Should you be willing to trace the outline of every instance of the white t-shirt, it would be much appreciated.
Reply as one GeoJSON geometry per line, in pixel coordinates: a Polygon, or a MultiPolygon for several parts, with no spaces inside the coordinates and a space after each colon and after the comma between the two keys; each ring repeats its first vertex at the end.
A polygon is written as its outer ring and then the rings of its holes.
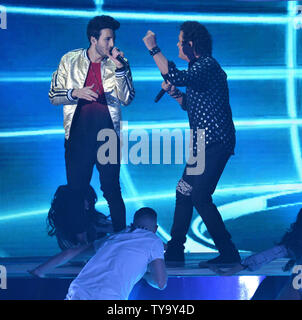
{"type": "Polygon", "coordinates": [[[88,262],[76,278],[70,285],[66,299],[71,300],[126,300],[135,284],[141,279],[147,270],[147,265],[155,259],[164,259],[164,250],[163,243],[160,238],[150,231],[142,229],[136,229],[129,233],[129,228],[124,231],[111,236],[105,240],[98,240],[94,242],[96,253],[88,262]]]}

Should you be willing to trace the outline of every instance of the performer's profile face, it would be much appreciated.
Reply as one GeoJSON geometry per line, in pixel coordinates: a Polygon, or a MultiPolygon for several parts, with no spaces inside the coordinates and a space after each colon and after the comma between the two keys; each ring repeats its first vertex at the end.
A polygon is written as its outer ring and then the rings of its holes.
{"type": "Polygon", "coordinates": [[[108,28],[104,29],[103,28],[100,32],[100,36],[96,43],[95,44],[96,51],[97,51],[99,55],[104,56],[108,56],[110,51],[114,46],[115,38],[115,34],[113,30],[108,28]]]}
{"type": "Polygon", "coordinates": [[[178,40],[177,46],[179,50],[179,58],[183,59],[184,60],[189,62],[190,61],[188,57],[184,54],[183,49],[184,44],[183,35],[183,31],[180,31],[178,38],[179,42],[178,40]]]}

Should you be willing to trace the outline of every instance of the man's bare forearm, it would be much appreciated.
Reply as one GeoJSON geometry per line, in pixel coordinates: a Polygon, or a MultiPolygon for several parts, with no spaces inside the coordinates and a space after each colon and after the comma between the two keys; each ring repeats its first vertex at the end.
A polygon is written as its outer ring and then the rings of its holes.
{"type": "Polygon", "coordinates": [[[163,259],[156,259],[150,263],[148,267],[147,271],[144,276],[144,278],[148,283],[150,285],[155,288],[162,290],[166,287],[167,283],[167,274],[164,261],[163,259]]]}
{"type": "MultiPolygon", "coordinates": [[[[160,50],[157,45],[155,34],[151,31],[149,30],[143,40],[147,49],[148,49],[154,60],[158,68],[163,76],[167,75],[169,72],[169,63],[167,59],[164,55],[160,50]]],[[[178,94],[175,96],[169,92],[169,93],[180,105],[184,110],[184,98],[182,93],[177,89],[178,90],[176,90],[178,94]]],[[[167,91],[167,89],[163,87],[163,89],[167,91]]]]}
{"type": "Polygon", "coordinates": [[[158,68],[163,75],[169,74],[168,73],[168,61],[164,55],[163,55],[161,51],[153,56],[153,58],[158,68]]]}

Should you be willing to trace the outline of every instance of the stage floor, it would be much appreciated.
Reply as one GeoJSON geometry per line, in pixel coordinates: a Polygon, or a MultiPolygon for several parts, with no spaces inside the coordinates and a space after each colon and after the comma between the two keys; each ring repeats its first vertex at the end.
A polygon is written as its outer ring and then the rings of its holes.
{"type": "MultiPolygon", "coordinates": [[[[199,262],[214,257],[217,253],[192,253],[186,255],[186,263],[184,267],[167,267],[168,279],[167,287],[163,290],[158,290],[150,286],[142,279],[135,285],[129,297],[129,300],[275,300],[280,289],[288,280],[290,274],[282,271],[282,267],[286,264],[286,259],[278,259],[268,264],[256,272],[250,272],[245,270],[233,276],[219,276],[211,270],[198,267],[199,262]]],[[[69,285],[79,272],[84,262],[76,260],[55,269],[48,273],[45,278],[34,278],[26,271],[32,269],[49,258],[45,256],[37,257],[20,257],[0,258],[0,265],[6,266],[7,274],[7,290],[0,290],[0,300],[64,300],[68,291],[69,285]]],[[[242,253],[242,259],[249,254],[242,253]]]]}
{"type": "MultiPolygon", "coordinates": [[[[199,277],[204,276],[217,276],[217,274],[208,268],[199,268],[198,265],[200,261],[205,261],[213,257],[218,254],[212,253],[191,253],[186,255],[186,262],[184,266],[167,267],[167,272],[169,277],[191,277],[195,276],[199,277]]],[[[6,267],[8,278],[24,278],[33,277],[26,271],[32,269],[48,259],[50,257],[17,257],[11,258],[0,258],[0,264],[6,267]]],[[[282,268],[286,263],[288,259],[278,259],[266,265],[257,271],[252,272],[247,270],[242,271],[237,274],[237,276],[286,276],[291,274],[283,271],[282,268]]],[[[61,279],[74,278],[79,272],[84,264],[84,262],[79,260],[75,260],[49,272],[46,276],[48,278],[54,278],[61,279]]],[[[249,254],[241,254],[242,259],[249,254]]]]}

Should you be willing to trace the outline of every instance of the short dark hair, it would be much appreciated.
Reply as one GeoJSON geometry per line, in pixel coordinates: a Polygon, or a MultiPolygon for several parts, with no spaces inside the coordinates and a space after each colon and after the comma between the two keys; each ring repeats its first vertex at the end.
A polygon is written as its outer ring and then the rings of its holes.
{"type": "Polygon", "coordinates": [[[196,54],[205,54],[212,55],[212,39],[210,34],[206,28],[206,27],[199,23],[200,22],[192,21],[186,21],[180,26],[180,30],[183,31],[183,38],[184,42],[192,41],[193,43],[193,47],[195,50],[196,54]]]}
{"type": "Polygon", "coordinates": [[[103,15],[101,16],[97,16],[90,20],[87,27],[87,36],[90,43],[90,38],[93,37],[97,39],[98,40],[100,35],[100,31],[107,28],[111,29],[115,31],[120,28],[120,23],[116,20],[110,16],[103,15]]]}
{"type": "Polygon", "coordinates": [[[151,208],[147,207],[143,207],[141,208],[135,212],[133,220],[134,225],[137,222],[141,221],[142,219],[147,218],[152,220],[156,222],[157,218],[157,214],[156,211],[151,208]]]}

